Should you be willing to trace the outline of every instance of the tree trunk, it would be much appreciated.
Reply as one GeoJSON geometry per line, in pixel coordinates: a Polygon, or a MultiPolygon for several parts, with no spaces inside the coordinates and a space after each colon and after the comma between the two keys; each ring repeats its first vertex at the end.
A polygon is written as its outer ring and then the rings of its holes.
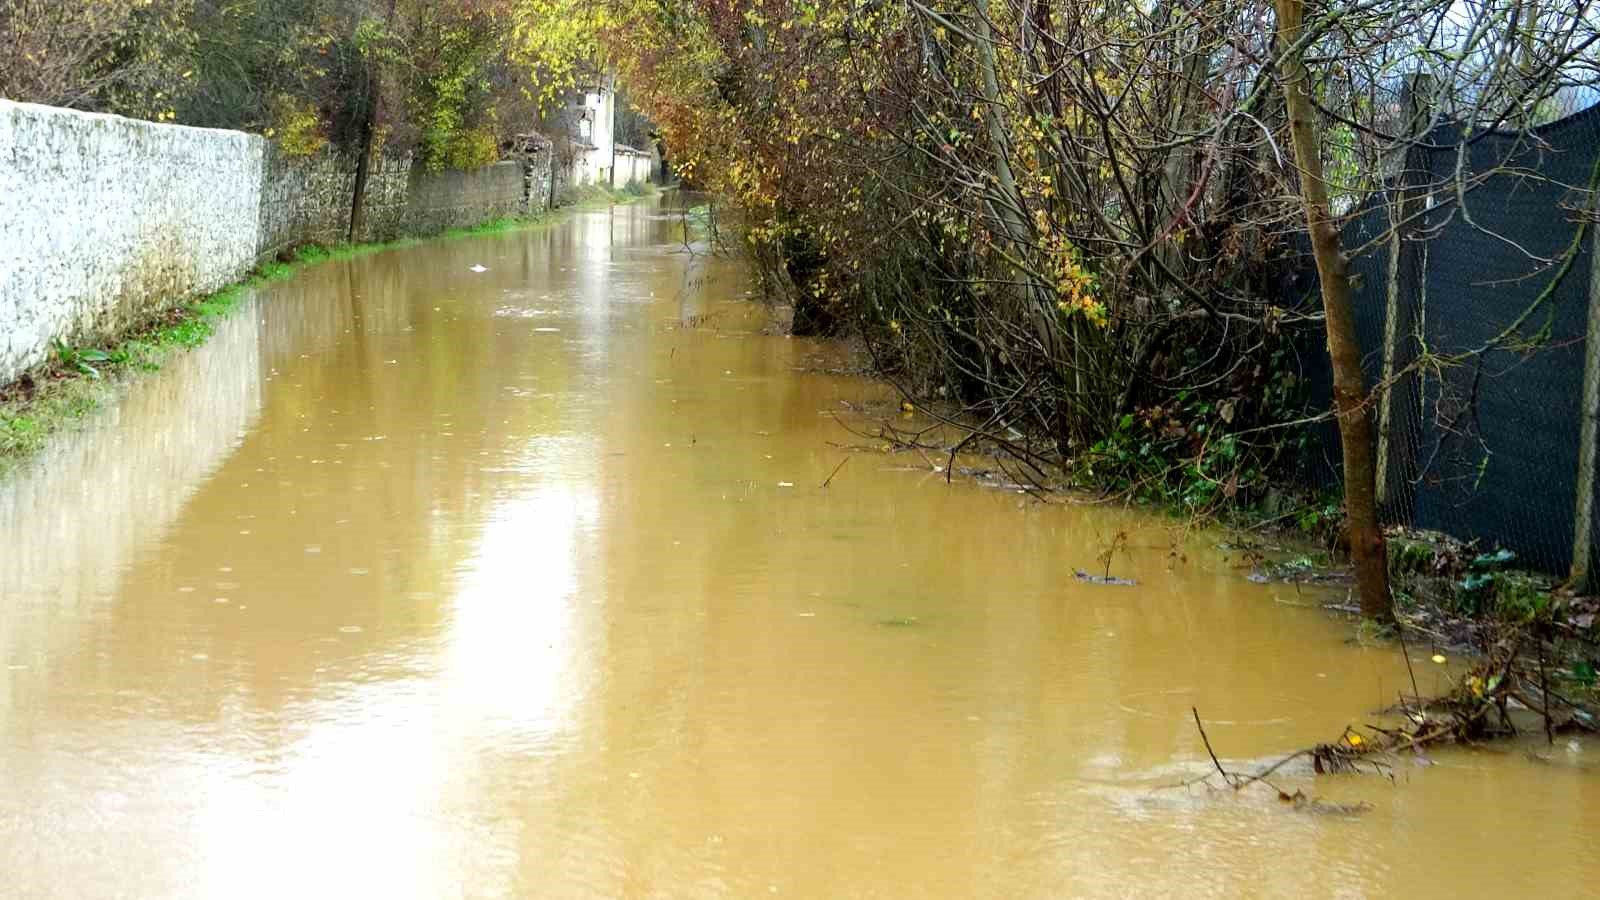
{"type": "MultiPolygon", "coordinates": [[[[1182,59],[1176,83],[1169,86],[1173,100],[1167,125],[1168,134],[1175,140],[1202,129],[1205,104],[1211,100],[1204,88],[1210,83],[1211,63],[1216,34],[1207,17],[1194,15],[1190,2],[1179,6],[1168,3],[1163,5],[1167,18],[1165,25],[1171,32],[1171,53],[1174,59],[1182,59]]],[[[1183,143],[1170,149],[1163,167],[1158,214],[1152,218],[1152,230],[1164,227],[1178,218],[1198,218],[1185,208],[1194,189],[1193,183],[1198,144],[1183,143]]],[[[1166,269],[1181,278],[1187,278],[1189,273],[1178,235],[1183,226],[1179,224],[1168,229],[1168,235],[1153,251],[1161,256],[1166,269]]]]}
{"type": "Polygon", "coordinates": [[[1424,207],[1429,156],[1422,142],[1431,126],[1433,83],[1429,75],[1414,73],[1405,78],[1401,104],[1407,118],[1394,158],[1395,172],[1385,201],[1390,217],[1382,373],[1378,412],[1376,498],[1386,521],[1410,526],[1414,503],[1410,489],[1416,476],[1417,443],[1415,425],[1420,416],[1420,393],[1416,373],[1405,373],[1414,359],[1420,333],[1419,323],[1426,273],[1423,267],[1423,243],[1413,240],[1424,207]]]}
{"type": "Polygon", "coordinates": [[[1600,222],[1590,226],[1594,233],[1591,246],[1589,302],[1585,343],[1585,367],[1580,415],[1579,462],[1576,483],[1573,553],[1568,583],[1574,590],[1586,591],[1592,587],[1595,580],[1592,555],[1592,528],[1596,490],[1597,447],[1600,443],[1600,222]]]}
{"type": "MultiPolygon", "coordinates": [[[[376,62],[369,60],[368,102],[361,134],[361,142],[352,192],[351,209],[347,241],[354,244],[363,234],[365,227],[365,215],[364,200],[369,179],[376,133],[379,121],[381,97],[380,72],[376,62]]],[[[389,0],[385,22],[386,29],[393,23],[397,0],[389,0]]]]}
{"type": "Polygon", "coordinates": [[[1356,340],[1351,281],[1339,231],[1333,221],[1310,94],[1310,80],[1301,48],[1295,48],[1303,29],[1305,0],[1275,0],[1280,52],[1285,53],[1281,66],[1283,91],[1297,164],[1301,174],[1301,194],[1321,286],[1328,346],[1333,372],[1333,391],[1341,438],[1348,539],[1356,576],[1362,615],[1384,621],[1392,618],[1392,603],[1388,580],[1386,546],[1376,511],[1374,454],[1359,347],[1356,340]]]}
{"type": "Polygon", "coordinates": [[[1022,205],[1009,160],[1009,143],[1001,106],[994,48],[989,16],[988,0],[972,0],[976,23],[977,40],[976,45],[982,77],[981,92],[985,110],[985,121],[991,152],[994,156],[996,178],[1000,200],[991,205],[1008,238],[1020,246],[1027,244],[1029,234],[1020,211],[1022,205]]]}
{"type": "MultiPolygon", "coordinates": [[[[347,241],[354,244],[365,229],[364,197],[369,179],[376,123],[376,113],[377,91],[375,87],[370,93],[368,113],[362,129],[361,142],[353,186],[347,241]]],[[[374,73],[373,78],[375,83],[376,77],[374,73]]]]}
{"type": "MultiPolygon", "coordinates": [[[[988,204],[1006,237],[1009,251],[1018,262],[1027,259],[1032,238],[1024,212],[1025,206],[1009,161],[1010,139],[1000,94],[995,47],[988,0],[971,0],[975,23],[976,49],[982,78],[980,86],[989,145],[994,158],[996,189],[988,204]]],[[[1022,314],[1030,322],[1050,357],[1059,364],[1063,357],[1052,291],[1026,265],[1014,265],[1013,269],[1022,286],[1022,314]]],[[[1073,322],[1073,397],[1078,398],[1083,395],[1082,368],[1075,363],[1078,351],[1077,324],[1073,322]]]]}

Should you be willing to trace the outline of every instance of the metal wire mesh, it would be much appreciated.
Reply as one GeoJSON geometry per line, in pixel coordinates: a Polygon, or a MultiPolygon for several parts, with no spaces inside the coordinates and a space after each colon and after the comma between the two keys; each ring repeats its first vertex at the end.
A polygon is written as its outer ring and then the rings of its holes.
{"type": "MultiPolygon", "coordinates": [[[[1357,322],[1368,383],[1378,385],[1371,409],[1377,433],[1379,495],[1386,524],[1434,530],[1515,552],[1523,566],[1556,574],[1592,573],[1600,558],[1600,502],[1593,476],[1594,380],[1600,372],[1600,262],[1596,256],[1596,188],[1600,181],[1600,104],[1541,125],[1515,130],[1483,130],[1449,122],[1406,144],[1379,190],[1353,205],[1344,235],[1357,279],[1357,322]]],[[[1321,428],[1320,478],[1334,478],[1339,457],[1337,430],[1330,424],[1321,428]]],[[[1321,403],[1332,394],[1325,354],[1307,354],[1307,374],[1321,403]]]]}

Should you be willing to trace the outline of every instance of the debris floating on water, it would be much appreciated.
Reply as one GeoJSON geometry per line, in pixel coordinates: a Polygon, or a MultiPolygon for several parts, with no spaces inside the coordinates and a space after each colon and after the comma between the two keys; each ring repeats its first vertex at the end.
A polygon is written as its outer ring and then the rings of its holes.
{"type": "Polygon", "coordinates": [[[1093,575],[1082,570],[1075,570],[1074,574],[1076,579],[1083,582],[1100,585],[1113,586],[1136,586],[1138,581],[1112,576],[1093,575]]]}
{"type": "Polygon", "coordinates": [[[480,264],[476,264],[469,268],[471,269],[469,270],[475,273],[482,273],[488,271],[488,269],[480,264]]]}

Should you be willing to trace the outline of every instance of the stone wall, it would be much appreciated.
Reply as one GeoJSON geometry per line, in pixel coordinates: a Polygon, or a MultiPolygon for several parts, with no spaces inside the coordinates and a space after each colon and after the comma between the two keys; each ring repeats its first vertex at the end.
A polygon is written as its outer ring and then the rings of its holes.
{"type": "MultiPolygon", "coordinates": [[[[410,155],[377,154],[373,160],[364,197],[364,228],[354,237],[357,242],[385,241],[420,233],[411,229],[411,181],[414,169],[414,160],[410,155]]],[[[351,173],[351,189],[344,192],[342,202],[348,207],[353,191],[354,169],[352,164],[351,173]]]]}
{"type": "MultiPolygon", "coordinates": [[[[348,240],[357,159],[328,149],[309,156],[288,156],[274,144],[267,145],[262,174],[258,259],[265,261],[303,244],[338,244],[348,240]]],[[[379,155],[374,160],[366,186],[364,227],[357,241],[387,241],[411,233],[407,228],[413,160],[409,155],[379,155]]]]}
{"type": "Polygon", "coordinates": [[[552,209],[556,195],[556,177],[553,147],[549,141],[543,141],[540,145],[526,152],[523,158],[524,182],[524,209],[526,215],[535,215],[552,209]]]}
{"type": "Polygon", "coordinates": [[[414,169],[407,191],[404,230],[411,235],[429,235],[453,228],[465,227],[495,219],[523,215],[525,188],[523,167],[520,162],[505,161],[470,171],[448,170],[432,173],[414,169]]]}
{"type": "Polygon", "coordinates": [[[574,182],[575,173],[574,168],[574,157],[570,154],[563,154],[558,151],[552,155],[551,172],[551,195],[557,203],[572,192],[576,186],[574,182]]]}
{"type": "MultiPolygon", "coordinates": [[[[263,138],[238,132],[174,126],[0,100],[0,386],[49,357],[53,342],[95,344],[165,309],[240,280],[257,264],[302,244],[338,244],[348,237],[356,160],[330,151],[303,157],[289,157],[263,138]]],[[[552,191],[551,153],[547,143],[516,159],[471,171],[424,172],[406,155],[378,155],[368,176],[361,241],[379,241],[470,226],[498,218],[535,214],[547,210],[552,191]]]]}
{"type": "Polygon", "coordinates": [[[185,298],[218,290],[248,272],[256,262],[258,214],[265,140],[244,133],[164,125],[0,100],[0,385],[47,358],[53,340],[112,333],[185,298]]]}
{"type": "MultiPolygon", "coordinates": [[[[447,170],[430,174],[415,164],[409,155],[380,154],[374,158],[364,197],[364,225],[356,241],[384,241],[406,236],[426,236],[499,218],[536,214],[548,208],[548,157],[545,153],[542,178],[534,155],[469,171],[447,170]],[[530,178],[545,185],[544,194],[531,195],[530,178]]],[[[302,244],[338,244],[349,236],[351,198],[354,190],[356,159],[329,151],[305,157],[287,157],[274,147],[269,147],[263,169],[259,259],[265,260],[302,244]]]]}
{"type": "Polygon", "coordinates": [[[306,242],[329,244],[345,241],[348,235],[354,168],[353,160],[331,152],[320,153],[310,157],[290,157],[273,145],[269,145],[265,155],[261,183],[258,258],[264,260],[306,242]]]}

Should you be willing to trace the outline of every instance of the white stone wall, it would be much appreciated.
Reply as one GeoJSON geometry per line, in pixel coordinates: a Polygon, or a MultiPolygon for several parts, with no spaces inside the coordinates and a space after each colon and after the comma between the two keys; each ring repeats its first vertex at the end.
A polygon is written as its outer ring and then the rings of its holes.
{"type": "Polygon", "coordinates": [[[611,154],[603,154],[599,147],[579,146],[573,150],[573,161],[569,175],[571,188],[600,185],[619,189],[636,182],[645,182],[653,180],[655,172],[654,158],[651,154],[621,145],[616,145],[614,158],[611,154]]]}
{"type": "MultiPolygon", "coordinates": [[[[259,261],[304,243],[339,244],[348,233],[355,162],[328,152],[288,158],[259,137],[240,132],[175,126],[0,100],[0,385],[6,385],[49,357],[56,339],[79,346],[100,343],[160,311],[242,280],[259,261]]],[[[365,227],[357,240],[388,240],[543,209],[547,193],[530,197],[528,173],[537,167],[532,157],[465,172],[423,173],[405,155],[376,157],[365,193],[365,227]]]]}
{"type": "Polygon", "coordinates": [[[593,146],[585,145],[575,148],[573,155],[573,161],[570,173],[570,186],[576,188],[597,185],[602,164],[599,155],[599,151],[593,146]]]}
{"type": "Polygon", "coordinates": [[[614,188],[622,188],[630,184],[650,182],[654,179],[654,158],[652,154],[622,145],[617,145],[614,188]]]}
{"type": "Polygon", "coordinates": [[[256,261],[264,139],[238,132],[181,127],[0,100],[0,383],[8,382],[47,357],[53,340],[86,341],[114,333],[161,308],[221,288],[245,275],[256,261]]]}

